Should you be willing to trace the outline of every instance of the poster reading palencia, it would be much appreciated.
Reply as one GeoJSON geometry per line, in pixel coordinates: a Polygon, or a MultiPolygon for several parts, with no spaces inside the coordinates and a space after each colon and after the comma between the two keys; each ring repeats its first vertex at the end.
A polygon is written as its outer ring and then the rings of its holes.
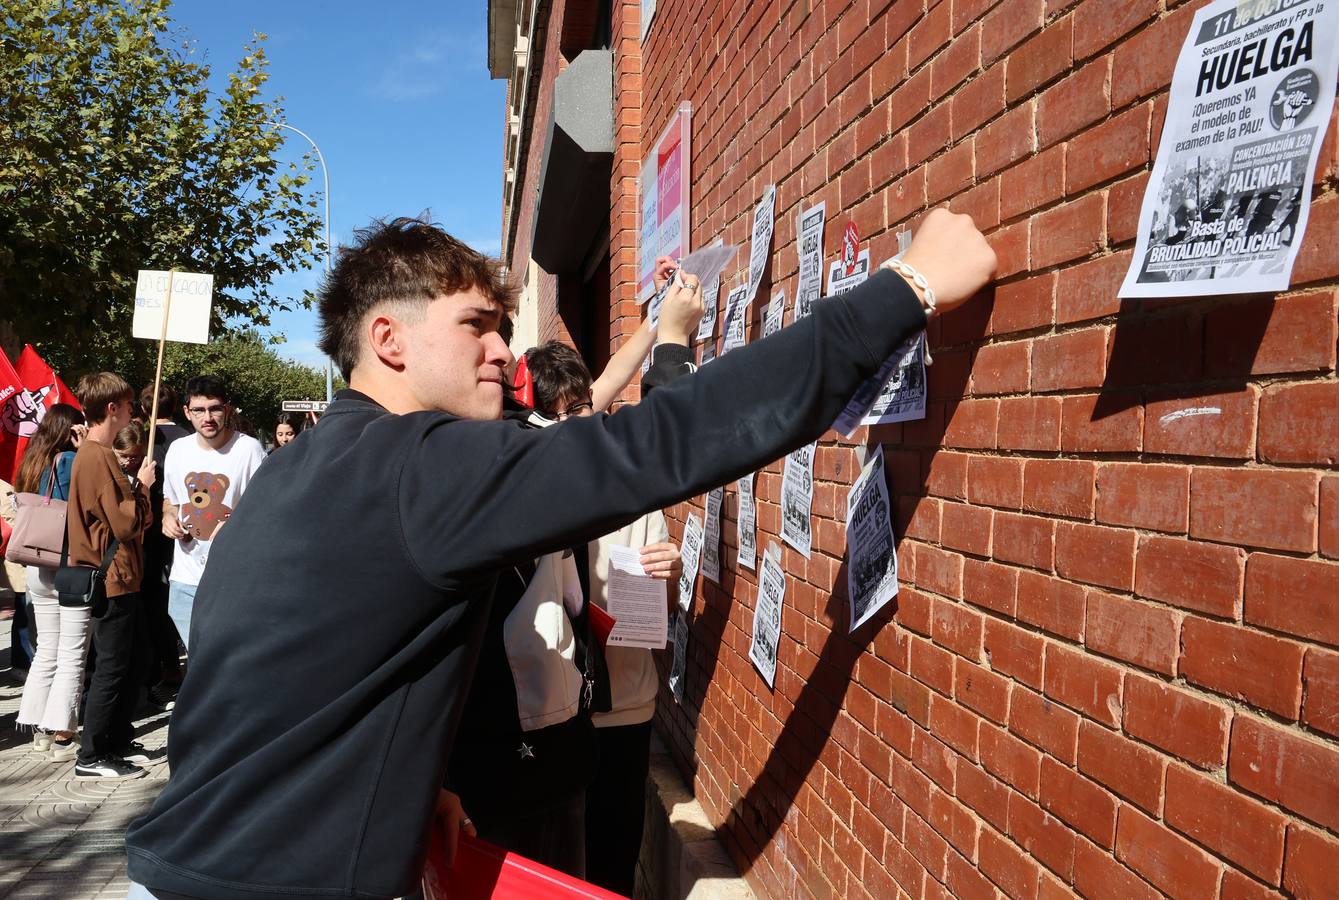
{"type": "Polygon", "coordinates": [[[1313,175],[1334,101],[1339,31],[1339,3],[1329,0],[1218,0],[1197,12],[1177,61],[1162,138],[1143,203],[1134,258],[1120,293],[1127,298],[1280,291],[1286,289],[1307,221],[1313,175]]]}

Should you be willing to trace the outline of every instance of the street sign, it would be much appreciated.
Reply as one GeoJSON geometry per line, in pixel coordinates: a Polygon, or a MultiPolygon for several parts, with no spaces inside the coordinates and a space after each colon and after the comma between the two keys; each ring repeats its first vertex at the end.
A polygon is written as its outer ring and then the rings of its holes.
{"type": "Polygon", "coordinates": [[[287,412],[315,412],[320,413],[325,411],[329,404],[329,401],[315,400],[287,400],[282,402],[281,407],[282,411],[287,412]]]}

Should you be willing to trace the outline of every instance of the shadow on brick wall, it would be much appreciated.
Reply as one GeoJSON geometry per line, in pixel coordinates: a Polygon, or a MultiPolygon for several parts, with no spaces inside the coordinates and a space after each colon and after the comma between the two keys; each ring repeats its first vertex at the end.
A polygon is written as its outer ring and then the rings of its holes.
{"type": "MultiPolygon", "coordinates": [[[[1115,319],[1104,377],[1087,422],[1094,423],[1124,415],[1130,417],[1128,428],[1137,429],[1137,411],[1147,404],[1151,415],[1156,404],[1240,391],[1257,370],[1287,370],[1287,363],[1270,358],[1289,355],[1288,348],[1271,344],[1285,342],[1283,323],[1273,322],[1282,308],[1273,293],[1169,300],[1122,299],[1115,319]]],[[[1099,446],[1093,449],[1139,449],[1119,446],[1122,442],[1116,437],[1111,447],[1099,446]]],[[[1107,421],[1102,429],[1119,433],[1121,424],[1107,421]]]]}

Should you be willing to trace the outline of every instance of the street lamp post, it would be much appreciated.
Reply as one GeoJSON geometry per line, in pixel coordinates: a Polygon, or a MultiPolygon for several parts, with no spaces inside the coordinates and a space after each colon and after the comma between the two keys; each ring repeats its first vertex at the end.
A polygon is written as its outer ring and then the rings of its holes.
{"type": "MultiPolygon", "coordinates": [[[[302,130],[284,123],[269,121],[260,123],[294,131],[310,143],[321,165],[323,178],[325,240],[326,250],[324,265],[324,271],[328,277],[331,270],[331,259],[332,249],[330,229],[330,195],[328,169],[322,152],[314,140],[302,130]]],[[[326,376],[326,401],[332,400],[333,362],[327,357],[326,376]]]]}

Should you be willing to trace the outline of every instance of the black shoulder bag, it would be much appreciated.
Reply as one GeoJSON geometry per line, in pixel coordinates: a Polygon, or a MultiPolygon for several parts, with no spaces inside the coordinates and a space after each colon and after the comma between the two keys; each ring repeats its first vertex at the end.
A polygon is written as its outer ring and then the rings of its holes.
{"type": "Polygon", "coordinates": [[[55,574],[54,582],[58,595],[59,605],[65,607],[93,607],[105,599],[105,579],[106,573],[119,548],[119,540],[113,537],[98,567],[79,565],[68,565],[68,530],[62,543],[60,565],[55,574]]]}

